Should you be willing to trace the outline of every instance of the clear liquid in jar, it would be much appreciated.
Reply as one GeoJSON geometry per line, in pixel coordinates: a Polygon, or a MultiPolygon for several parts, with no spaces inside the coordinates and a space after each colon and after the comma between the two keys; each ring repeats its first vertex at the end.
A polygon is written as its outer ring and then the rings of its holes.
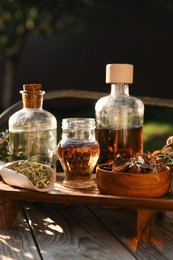
{"type": "Polygon", "coordinates": [[[56,137],[56,129],[51,129],[53,130],[36,131],[16,132],[9,132],[9,149],[12,160],[21,160],[30,159],[30,160],[49,165],[53,168],[56,169],[56,137]]]}

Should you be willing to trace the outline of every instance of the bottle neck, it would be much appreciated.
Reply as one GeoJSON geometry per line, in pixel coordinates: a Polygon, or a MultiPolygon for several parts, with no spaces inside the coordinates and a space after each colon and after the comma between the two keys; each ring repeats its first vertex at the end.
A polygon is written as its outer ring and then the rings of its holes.
{"type": "Polygon", "coordinates": [[[111,95],[115,97],[122,96],[129,96],[129,85],[125,83],[113,83],[115,84],[111,84],[111,95]]]}
{"type": "Polygon", "coordinates": [[[41,109],[43,105],[43,97],[44,91],[21,91],[23,104],[23,108],[28,108],[35,109],[33,108],[41,109]]]}

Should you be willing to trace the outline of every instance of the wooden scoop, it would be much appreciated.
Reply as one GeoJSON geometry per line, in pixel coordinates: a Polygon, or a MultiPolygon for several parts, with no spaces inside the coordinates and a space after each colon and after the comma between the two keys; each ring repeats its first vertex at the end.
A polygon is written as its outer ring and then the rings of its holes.
{"type": "Polygon", "coordinates": [[[54,189],[54,185],[56,180],[56,172],[49,166],[44,164],[38,163],[36,164],[41,165],[43,165],[49,169],[52,177],[50,182],[46,187],[42,188],[38,188],[31,182],[27,176],[21,173],[14,170],[14,167],[17,166],[20,161],[15,161],[7,163],[2,167],[1,171],[1,175],[4,181],[5,182],[10,185],[32,190],[38,191],[41,192],[46,192],[51,190],[54,189]]]}

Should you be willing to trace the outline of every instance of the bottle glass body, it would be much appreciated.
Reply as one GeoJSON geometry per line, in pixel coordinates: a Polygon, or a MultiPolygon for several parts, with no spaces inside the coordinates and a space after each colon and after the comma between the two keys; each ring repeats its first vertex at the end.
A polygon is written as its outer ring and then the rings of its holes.
{"type": "Polygon", "coordinates": [[[117,84],[111,84],[111,91],[110,95],[103,97],[97,101],[95,106],[96,124],[96,138],[100,146],[100,156],[98,162],[100,164],[105,163],[109,161],[114,160],[118,154],[124,157],[130,158],[134,157],[138,153],[143,153],[143,128],[144,106],[143,102],[139,99],[129,95],[129,88],[128,84],[119,83],[117,84]]]}
{"type": "Polygon", "coordinates": [[[91,118],[65,118],[62,122],[62,138],[58,145],[58,156],[64,171],[65,177],[63,182],[64,186],[72,188],[85,188],[90,187],[94,185],[94,181],[92,175],[98,159],[100,150],[99,145],[95,138],[95,119],[91,118]]]}
{"type": "MultiPolygon", "coordinates": [[[[20,160],[27,159],[49,165],[56,170],[56,157],[57,135],[57,121],[54,115],[47,111],[42,108],[42,101],[38,107],[33,105],[34,106],[25,106],[20,110],[14,113],[9,119],[9,149],[12,160],[20,160]]],[[[29,100],[31,100],[36,95],[32,94],[29,100]]],[[[25,92],[25,99],[27,98],[27,94],[25,92]]],[[[42,99],[42,95],[40,95],[39,99],[42,99]]]]}

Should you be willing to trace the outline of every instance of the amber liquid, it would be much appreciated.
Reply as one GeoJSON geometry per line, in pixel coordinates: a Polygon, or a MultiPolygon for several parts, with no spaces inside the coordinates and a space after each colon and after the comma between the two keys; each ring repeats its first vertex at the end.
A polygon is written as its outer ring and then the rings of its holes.
{"type": "Polygon", "coordinates": [[[60,142],[58,146],[58,156],[64,170],[65,174],[65,178],[63,182],[64,185],[73,188],[81,188],[90,187],[94,185],[94,180],[93,182],[92,174],[98,160],[100,151],[98,143],[95,142],[91,143],[62,143],[60,142]]]}
{"type": "Polygon", "coordinates": [[[140,128],[133,128],[117,130],[105,129],[96,129],[96,138],[100,146],[100,154],[98,162],[98,164],[106,163],[107,162],[115,159],[118,154],[119,154],[123,157],[131,158],[135,156],[135,154],[139,152],[142,153],[143,151],[143,142],[142,127],[138,127],[140,128]]]}

